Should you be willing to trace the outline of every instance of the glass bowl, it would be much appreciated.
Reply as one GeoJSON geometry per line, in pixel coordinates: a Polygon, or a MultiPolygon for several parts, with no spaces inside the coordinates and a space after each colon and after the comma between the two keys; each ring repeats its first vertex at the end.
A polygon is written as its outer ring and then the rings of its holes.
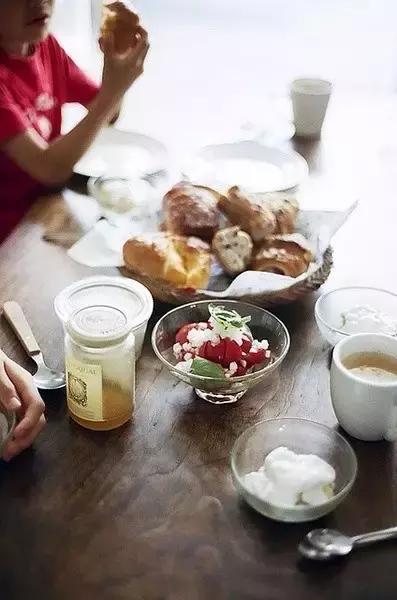
{"type": "Polygon", "coordinates": [[[290,522],[301,522],[315,520],[333,511],[347,496],[351,490],[357,474],[357,459],[351,446],[338,432],[326,426],[308,420],[292,418],[282,418],[263,421],[250,427],[240,435],[233,448],[231,455],[231,465],[233,480],[238,491],[250,506],[263,515],[277,521],[290,522]],[[243,479],[247,473],[258,470],[263,464],[266,457],[273,449],[283,446],[299,454],[315,454],[330,464],[336,470],[335,494],[330,500],[317,506],[301,505],[290,508],[281,507],[268,503],[248,490],[243,479]]]}
{"type": "Polygon", "coordinates": [[[3,451],[5,447],[12,435],[15,428],[16,422],[16,417],[15,413],[11,411],[7,411],[4,407],[0,406],[0,458],[2,457],[3,451]]]}
{"type": "MultiPolygon", "coordinates": [[[[341,313],[349,310],[357,306],[367,305],[394,318],[397,322],[397,295],[386,290],[368,287],[344,287],[333,290],[321,296],[317,301],[315,307],[315,316],[318,327],[324,339],[334,346],[342,339],[348,337],[352,334],[342,330],[341,313]]],[[[367,331],[359,331],[362,333],[371,333],[367,331]]]]}
{"type": "Polygon", "coordinates": [[[199,397],[213,404],[233,403],[240,399],[247,390],[267,378],[279,368],[289,349],[290,337],[285,325],[271,313],[259,307],[242,302],[221,300],[223,301],[202,301],[185,305],[170,311],[160,319],[153,330],[152,343],[154,351],[158,357],[174,376],[193,387],[199,397]],[[255,339],[261,340],[268,339],[271,355],[271,360],[266,366],[243,376],[228,378],[230,379],[199,376],[184,371],[176,367],[177,361],[172,352],[176,334],[183,325],[190,323],[207,321],[209,317],[209,304],[224,307],[228,309],[237,311],[241,316],[250,316],[251,320],[248,325],[255,339]]]}

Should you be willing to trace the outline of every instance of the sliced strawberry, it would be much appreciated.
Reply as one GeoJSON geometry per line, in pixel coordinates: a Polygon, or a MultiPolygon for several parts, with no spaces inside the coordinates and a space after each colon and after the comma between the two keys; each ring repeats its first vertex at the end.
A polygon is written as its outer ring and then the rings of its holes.
{"type": "Polygon", "coordinates": [[[176,342],[181,344],[182,345],[188,341],[188,337],[187,337],[190,330],[197,328],[198,323],[192,323],[182,326],[176,335],[176,342]]]}
{"type": "Polygon", "coordinates": [[[251,366],[259,364],[265,361],[266,355],[266,351],[260,348],[255,352],[249,352],[244,358],[247,362],[248,365],[251,366]]]}
{"type": "Polygon", "coordinates": [[[243,352],[248,353],[250,352],[252,345],[252,340],[245,336],[243,336],[243,338],[241,348],[243,352]]]}
{"type": "Polygon", "coordinates": [[[227,368],[232,362],[240,363],[239,362],[242,358],[242,349],[237,342],[226,337],[224,341],[225,343],[225,350],[222,365],[227,368]]]}
{"type": "Polygon", "coordinates": [[[247,371],[247,367],[242,367],[244,366],[239,365],[237,370],[235,374],[235,376],[242,376],[246,375],[247,371]]]}
{"type": "Polygon", "coordinates": [[[218,344],[213,345],[211,342],[207,342],[206,347],[206,359],[219,364],[223,364],[224,360],[225,350],[226,345],[225,340],[221,340],[218,344]]]}

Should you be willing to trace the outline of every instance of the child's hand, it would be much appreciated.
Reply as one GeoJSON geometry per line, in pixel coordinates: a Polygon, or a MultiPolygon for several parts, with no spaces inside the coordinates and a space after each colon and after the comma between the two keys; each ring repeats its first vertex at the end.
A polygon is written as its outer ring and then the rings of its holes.
{"type": "Polygon", "coordinates": [[[101,38],[100,43],[101,48],[104,54],[104,66],[102,82],[102,91],[115,96],[123,96],[128,89],[143,72],[143,66],[149,47],[147,31],[140,27],[136,31],[136,42],[125,54],[116,54],[114,46],[114,40],[111,35],[106,38],[101,38]]]}
{"type": "Polygon", "coordinates": [[[3,459],[8,461],[30,446],[46,424],[44,413],[45,405],[38,392],[30,374],[18,364],[8,358],[5,354],[0,351],[0,402],[4,407],[17,413],[19,421],[15,429],[13,437],[8,443],[3,453],[3,459]]]}

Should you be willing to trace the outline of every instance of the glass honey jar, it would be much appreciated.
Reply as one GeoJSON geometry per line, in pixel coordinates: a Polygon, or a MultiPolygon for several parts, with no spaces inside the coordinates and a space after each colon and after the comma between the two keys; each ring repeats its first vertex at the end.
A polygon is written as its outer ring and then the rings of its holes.
{"type": "Polygon", "coordinates": [[[67,400],[69,412],[73,420],[85,428],[100,431],[115,429],[131,419],[135,404],[135,340],[130,321],[123,311],[112,306],[87,306],[73,313],[66,325],[65,344],[65,368],[67,379],[67,400]]]}

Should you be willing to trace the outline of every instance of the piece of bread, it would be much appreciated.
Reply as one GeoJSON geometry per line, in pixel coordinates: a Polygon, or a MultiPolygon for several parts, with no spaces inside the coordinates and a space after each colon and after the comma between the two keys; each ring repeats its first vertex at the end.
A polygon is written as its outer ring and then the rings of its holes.
{"type": "Polygon", "coordinates": [[[215,235],[212,242],[212,249],[219,262],[226,272],[232,275],[238,274],[246,270],[252,258],[253,244],[250,235],[236,226],[219,230],[215,235]]]}
{"type": "Polygon", "coordinates": [[[255,196],[265,204],[271,211],[275,217],[276,223],[275,234],[290,234],[294,232],[296,228],[296,221],[299,210],[299,206],[295,198],[290,194],[283,192],[275,192],[273,193],[255,194],[255,196]]]}
{"type": "Polygon", "coordinates": [[[276,218],[268,207],[259,199],[255,198],[255,195],[244,192],[238,186],[234,186],[229,189],[226,197],[222,197],[218,203],[219,208],[233,225],[238,225],[241,229],[249,234],[254,242],[258,242],[273,234],[276,229],[276,218]]]}
{"type": "Polygon", "coordinates": [[[164,229],[171,233],[179,235],[197,237],[206,241],[211,242],[214,235],[219,228],[220,224],[221,215],[218,209],[218,202],[221,196],[218,192],[207,187],[195,185],[187,182],[181,182],[173,187],[165,196],[163,200],[164,218],[164,229]]]}
{"type": "Polygon", "coordinates": [[[114,35],[114,42],[116,53],[124,54],[127,50],[135,45],[137,41],[136,34],[139,23],[139,16],[128,8],[123,2],[116,1],[103,7],[103,14],[101,30],[101,37],[105,39],[111,35],[114,35]]]}
{"type": "Polygon", "coordinates": [[[250,267],[254,270],[271,272],[289,276],[296,277],[307,271],[310,264],[313,259],[313,255],[307,240],[300,234],[273,236],[262,243],[256,250],[250,267]]]}
{"type": "Polygon", "coordinates": [[[124,261],[127,269],[150,278],[164,281],[183,288],[203,289],[207,287],[210,275],[211,265],[211,256],[208,244],[196,238],[179,236],[162,232],[146,233],[132,238],[126,242],[123,249],[124,261]]]}

